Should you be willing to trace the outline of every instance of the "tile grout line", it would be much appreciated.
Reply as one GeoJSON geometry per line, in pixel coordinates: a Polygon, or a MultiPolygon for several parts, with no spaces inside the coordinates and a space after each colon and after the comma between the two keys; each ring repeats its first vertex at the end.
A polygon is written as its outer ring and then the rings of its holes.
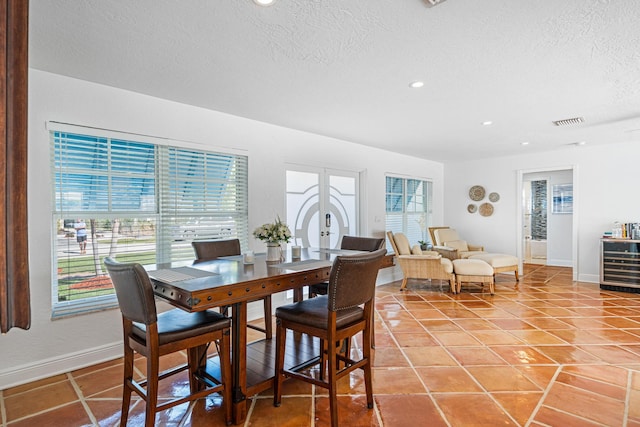
{"type": "Polygon", "coordinates": [[[80,402],[94,426],[100,426],[96,418],[89,407],[85,400],[83,393],[70,372],[66,374],[74,390],[78,397],[80,402]]]}
{"type": "MultiPolygon", "coordinates": [[[[246,418],[244,423],[244,427],[249,427],[250,425],[250,420],[254,410],[257,401],[257,397],[255,396],[250,398],[251,402],[251,404],[247,412],[246,418]]],[[[226,401],[224,404],[227,405],[226,401]]],[[[232,402],[228,403],[231,404],[231,403],[232,402]]]]}
{"type": "Polygon", "coordinates": [[[627,426],[629,415],[629,410],[632,391],[633,379],[633,371],[630,369],[628,369],[627,377],[626,394],[625,405],[623,419],[623,425],[627,426]]]}
{"type": "MultiPolygon", "coordinates": [[[[447,424],[450,427],[451,425],[444,412],[433,396],[433,395],[418,372],[408,356],[401,346],[399,344],[396,337],[382,317],[380,315],[382,323],[403,356],[408,363],[411,369],[418,379],[424,388],[426,394],[429,398],[441,417],[447,424]]],[[[418,322],[423,329],[439,343],[439,341],[429,333],[425,326],[417,320],[411,311],[406,308],[404,304],[395,297],[395,294],[391,294],[394,301],[395,301],[407,311],[414,320],[418,322]]],[[[429,302],[425,300],[431,306],[432,306],[429,302]]],[[[438,309],[435,306],[434,309],[438,309]]]]}
{"type": "MultiPolygon", "coordinates": [[[[408,313],[412,316],[414,320],[418,321],[426,332],[433,337],[440,346],[458,365],[476,384],[484,393],[488,398],[496,404],[498,408],[502,409],[507,416],[517,425],[519,424],[510,412],[506,410],[498,400],[479,382],[457,358],[452,355],[446,345],[445,345],[436,337],[432,335],[428,330],[411,312],[412,311],[408,309],[399,301],[398,301],[408,313]]],[[[428,300],[424,300],[444,316],[446,320],[453,323],[463,331],[469,333],[469,335],[485,348],[493,353],[500,359],[504,361],[507,365],[515,368],[515,366],[507,361],[500,355],[496,353],[485,343],[481,341],[471,334],[464,328],[461,328],[457,323],[458,318],[452,318],[448,315],[442,312],[441,308],[437,306],[433,306],[428,300]]],[[[464,310],[474,313],[471,309],[467,307],[458,300],[450,298],[450,300],[460,306],[464,310]]],[[[490,302],[483,298],[479,298],[473,294],[474,300],[484,301],[491,304],[492,307],[496,308],[500,308],[493,300],[490,302]]],[[[523,344],[528,344],[527,342],[501,328],[497,328],[500,331],[508,333],[523,342],[523,344]]],[[[413,365],[399,345],[398,347],[406,357],[415,372],[413,365]]],[[[432,396],[431,398],[439,412],[441,410],[432,396]]],[[[517,318],[516,314],[506,311],[512,318],[517,318]]],[[[448,419],[442,413],[443,420],[448,423],[448,419]]],[[[416,371],[416,374],[422,383],[424,383],[416,371]]],[[[539,329],[534,325],[530,325],[537,330],[539,329]]],[[[532,380],[525,375],[525,376],[530,382],[532,380]]],[[[428,388],[425,384],[425,389],[428,390],[428,388]]],[[[391,334],[393,337],[395,342],[395,336],[391,334]]],[[[429,395],[433,394],[429,391],[428,391],[429,395]]]]}

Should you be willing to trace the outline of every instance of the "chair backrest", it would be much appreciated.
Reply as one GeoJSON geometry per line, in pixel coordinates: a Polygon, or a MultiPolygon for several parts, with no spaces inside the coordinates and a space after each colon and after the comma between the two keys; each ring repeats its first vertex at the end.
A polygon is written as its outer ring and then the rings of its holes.
{"type": "Polygon", "coordinates": [[[438,232],[438,230],[447,229],[451,227],[445,226],[441,226],[439,227],[428,227],[431,238],[431,240],[433,245],[442,245],[442,243],[438,241],[438,237],[436,232],[438,232]]]}
{"type": "Polygon", "coordinates": [[[394,235],[392,231],[387,231],[386,233],[389,241],[395,254],[399,256],[399,252],[394,238],[394,235]]]}
{"type": "Polygon", "coordinates": [[[439,245],[445,244],[447,242],[457,241],[461,240],[456,230],[449,228],[439,229],[434,231],[435,236],[437,241],[439,245]]]}
{"type": "Polygon", "coordinates": [[[328,295],[328,307],[330,311],[336,311],[361,305],[371,300],[375,294],[375,285],[378,272],[382,259],[386,253],[386,249],[379,249],[375,251],[363,254],[344,256],[339,256],[335,259],[330,273],[328,295]]]}
{"type": "Polygon", "coordinates": [[[388,230],[387,235],[394,251],[396,255],[412,255],[412,250],[410,244],[406,236],[402,233],[394,233],[388,230]]]}
{"type": "Polygon", "coordinates": [[[349,236],[345,235],[342,239],[341,244],[341,249],[350,250],[354,250],[367,251],[372,252],[377,250],[383,248],[384,244],[384,238],[361,237],[355,236],[349,236]]]}
{"type": "Polygon", "coordinates": [[[239,239],[230,239],[228,240],[221,240],[193,241],[192,246],[195,252],[196,260],[200,261],[211,260],[226,256],[241,255],[241,247],[239,239]]]}
{"type": "Polygon", "coordinates": [[[154,295],[151,282],[147,273],[141,265],[137,263],[119,263],[110,258],[106,258],[104,262],[115,289],[119,306],[123,316],[129,320],[149,325],[157,321],[157,315],[154,295]]]}

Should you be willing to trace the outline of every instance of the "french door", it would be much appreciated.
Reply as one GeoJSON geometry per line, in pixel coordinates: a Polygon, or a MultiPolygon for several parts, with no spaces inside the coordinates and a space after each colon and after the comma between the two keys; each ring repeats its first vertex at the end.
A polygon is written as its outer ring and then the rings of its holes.
{"type": "Polygon", "coordinates": [[[359,230],[358,222],[359,214],[359,176],[357,172],[344,171],[293,165],[288,165],[286,172],[286,208],[287,216],[286,220],[295,238],[295,244],[305,247],[337,248],[343,235],[357,235],[359,230]]]}

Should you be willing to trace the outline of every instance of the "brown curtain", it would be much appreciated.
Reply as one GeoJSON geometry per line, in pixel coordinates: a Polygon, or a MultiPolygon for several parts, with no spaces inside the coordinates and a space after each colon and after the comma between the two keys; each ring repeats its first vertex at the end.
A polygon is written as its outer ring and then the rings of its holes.
{"type": "Polygon", "coordinates": [[[0,332],[4,333],[15,327],[26,329],[30,328],[30,308],[27,213],[27,122],[28,44],[28,0],[0,0],[0,75],[0,186],[3,199],[0,205],[0,279],[0,332]]]}

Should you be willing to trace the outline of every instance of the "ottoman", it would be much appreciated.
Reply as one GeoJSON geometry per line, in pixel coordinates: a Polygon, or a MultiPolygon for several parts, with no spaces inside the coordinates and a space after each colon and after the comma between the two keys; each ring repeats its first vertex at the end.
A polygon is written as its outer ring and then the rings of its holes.
{"type": "Polygon", "coordinates": [[[452,261],[457,284],[457,293],[460,293],[462,282],[478,282],[484,285],[486,282],[489,286],[490,294],[494,295],[494,269],[486,262],[479,259],[457,259],[452,261]]]}
{"type": "Polygon", "coordinates": [[[484,261],[490,265],[493,269],[494,274],[501,272],[514,272],[516,281],[519,281],[518,270],[518,258],[514,256],[505,254],[493,253],[484,253],[480,254],[469,256],[469,259],[475,259],[484,261]]]}

